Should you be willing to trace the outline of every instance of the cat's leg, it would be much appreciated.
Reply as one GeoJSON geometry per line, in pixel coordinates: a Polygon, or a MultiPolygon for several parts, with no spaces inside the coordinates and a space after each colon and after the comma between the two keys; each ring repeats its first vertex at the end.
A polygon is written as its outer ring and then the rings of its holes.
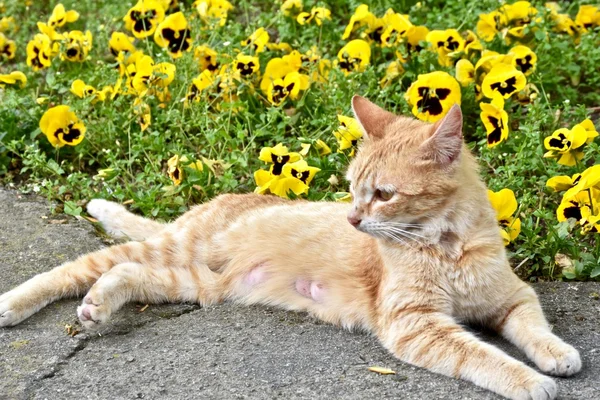
{"type": "Polygon", "coordinates": [[[191,302],[203,304],[210,304],[219,301],[222,292],[218,287],[218,274],[213,272],[206,266],[200,266],[189,268],[159,267],[148,266],[138,263],[130,262],[117,265],[100,277],[90,290],[83,300],[82,305],[78,307],[77,312],[79,319],[86,328],[94,328],[107,321],[111,315],[126,303],[133,301],[148,303],[181,302],[191,302]]]}
{"type": "Polygon", "coordinates": [[[455,322],[450,316],[437,312],[429,306],[421,305],[408,305],[393,311],[388,318],[381,318],[389,321],[388,326],[380,328],[378,335],[385,346],[399,359],[444,375],[465,379],[508,398],[518,400],[542,400],[555,399],[557,392],[557,387],[554,381],[548,377],[537,372],[523,363],[512,358],[497,348],[478,339],[455,322]]]}
{"type": "Polygon", "coordinates": [[[39,274],[8,292],[0,296],[0,327],[16,325],[50,303],[62,298],[79,296],[84,294],[100,276],[115,265],[142,257],[145,251],[141,242],[130,242],[115,246],[82,256],[75,261],[66,263],[47,272],[39,274]]]}
{"type": "Polygon", "coordinates": [[[92,199],[87,206],[87,210],[90,215],[99,220],[104,230],[110,235],[115,238],[121,238],[138,241],[144,240],[161,232],[167,226],[156,221],[139,216],[127,211],[125,207],[119,204],[101,199],[92,199]]]}
{"type": "Polygon", "coordinates": [[[577,350],[563,341],[552,333],[548,323],[545,318],[537,297],[533,289],[521,281],[518,281],[518,288],[496,315],[491,324],[499,333],[518,347],[545,373],[561,376],[569,376],[581,371],[581,359],[577,350]]]}

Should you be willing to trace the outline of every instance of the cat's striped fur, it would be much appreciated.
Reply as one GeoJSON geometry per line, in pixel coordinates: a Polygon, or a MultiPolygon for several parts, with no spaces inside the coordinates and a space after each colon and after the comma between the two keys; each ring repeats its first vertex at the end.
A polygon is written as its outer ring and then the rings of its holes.
{"type": "Polygon", "coordinates": [[[545,373],[566,377],[579,371],[582,365],[577,351],[550,332],[534,291],[517,277],[510,268],[496,221],[473,158],[462,142],[462,114],[456,105],[441,122],[432,126],[412,119],[394,116],[360,97],[353,98],[353,108],[367,136],[348,172],[354,197],[354,204],[287,201],[270,196],[248,195],[224,195],[189,211],[171,224],[162,224],[130,214],[121,205],[94,199],[87,208],[112,235],[134,240],[89,254],[33,278],[0,297],[0,326],[15,325],[58,298],[87,294],[77,312],[83,325],[91,328],[103,323],[126,302],[194,302],[205,304],[228,300],[249,304],[260,303],[307,311],[325,321],[349,328],[358,327],[374,333],[397,358],[436,372],[467,380],[512,399],[554,399],[557,391],[554,381],[465,331],[459,323],[472,322],[492,327],[518,347],[545,373]]]}

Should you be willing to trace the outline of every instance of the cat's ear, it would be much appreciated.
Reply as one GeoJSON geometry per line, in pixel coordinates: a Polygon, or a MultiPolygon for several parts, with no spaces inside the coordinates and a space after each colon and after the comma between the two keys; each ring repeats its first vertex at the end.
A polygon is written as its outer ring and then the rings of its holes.
{"type": "Polygon", "coordinates": [[[386,127],[397,118],[397,116],[385,110],[361,96],[355,95],[352,99],[352,107],[354,115],[361,126],[364,134],[369,138],[375,139],[383,137],[386,127]]]}
{"type": "Polygon", "coordinates": [[[435,123],[432,128],[432,136],[424,142],[420,147],[422,156],[426,158],[434,161],[442,165],[448,165],[458,158],[462,149],[463,141],[462,131],[463,119],[461,110],[459,105],[455,104],[449,111],[443,119],[435,123]]]}

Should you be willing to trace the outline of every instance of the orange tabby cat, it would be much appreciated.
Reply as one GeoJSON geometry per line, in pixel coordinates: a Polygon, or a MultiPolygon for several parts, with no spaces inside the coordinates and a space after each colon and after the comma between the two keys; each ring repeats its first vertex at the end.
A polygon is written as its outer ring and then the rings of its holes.
{"type": "Polygon", "coordinates": [[[579,352],[552,334],[533,290],[512,273],[484,183],[479,178],[475,161],[462,141],[462,111],[455,105],[443,120],[433,125],[391,114],[358,95],[353,100],[353,109],[367,136],[348,172],[354,204],[288,201],[271,196],[247,195],[223,195],[204,205],[197,206],[172,223],[165,225],[130,214],[122,206],[102,200],[91,200],[87,210],[101,222],[108,233],[134,240],[89,254],[33,278],[0,297],[0,326],[14,326],[57,298],[87,294],[77,312],[83,326],[91,328],[103,323],[126,302],[197,302],[204,305],[228,299],[245,304],[266,304],[309,312],[322,320],[349,328],[356,327],[375,333],[385,347],[401,360],[447,375],[464,379],[512,399],[554,399],[558,390],[554,381],[465,331],[459,323],[472,322],[492,327],[519,348],[546,374],[569,376],[581,370],[579,352]]]}

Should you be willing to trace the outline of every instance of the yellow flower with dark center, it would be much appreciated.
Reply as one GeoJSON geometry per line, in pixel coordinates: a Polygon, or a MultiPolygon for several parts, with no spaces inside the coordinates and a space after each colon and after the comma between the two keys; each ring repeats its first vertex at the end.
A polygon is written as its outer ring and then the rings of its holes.
{"type": "Polygon", "coordinates": [[[61,147],[65,145],[74,146],[80,143],[84,138],[86,130],[85,126],[70,109],[68,105],[61,105],[48,109],[43,115],[39,124],[41,131],[45,134],[52,146],[57,147],[61,147]]]}
{"type": "Polygon", "coordinates": [[[573,197],[582,191],[591,190],[596,193],[600,193],[600,164],[597,164],[590,167],[580,174],[581,176],[577,183],[565,193],[564,198],[569,199],[573,197]]]}
{"type": "Polygon", "coordinates": [[[236,74],[243,79],[247,79],[249,78],[260,69],[260,66],[258,57],[250,56],[239,53],[236,58],[234,62],[236,74]]]}
{"type": "Polygon", "coordinates": [[[200,75],[192,80],[192,84],[186,96],[186,101],[200,101],[200,93],[213,85],[215,80],[213,75],[210,70],[205,69],[200,75]]]}
{"type": "Polygon", "coordinates": [[[288,16],[292,14],[292,10],[301,11],[303,7],[303,3],[302,0],[285,0],[281,6],[280,9],[285,16],[288,16]]]}
{"type": "Polygon", "coordinates": [[[97,94],[97,90],[93,86],[85,84],[83,80],[78,79],[74,81],[73,80],[70,91],[74,94],[80,98],[83,98],[95,96],[97,94]]]}
{"type": "Polygon", "coordinates": [[[487,137],[487,144],[490,148],[495,146],[506,140],[508,137],[508,115],[504,109],[504,98],[499,94],[495,94],[490,104],[480,103],[481,112],[480,117],[486,129],[487,137]]]}
{"type": "Polygon", "coordinates": [[[151,110],[150,106],[146,103],[139,97],[134,100],[133,107],[133,111],[137,118],[137,121],[140,126],[142,132],[146,130],[151,124],[151,110]]]}
{"type": "Polygon", "coordinates": [[[424,49],[422,43],[426,42],[426,39],[430,31],[427,27],[423,26],[412,26],[407,30],[406,37],[406,43],[407,49],[409,53],[414,52],[419,52],[424,49]]]}
{"type": "Polygon", "coordinates": [[[295,100],[299,95],[300,90],[306,90],[309,86],[309,77],[294,71],[287,74],[285,78],[272,81],[270,89],[267,96],[272,105],[278,106],[281,105],[285,99],[289,97],[290,99],[295,100]]]}
{"type": "Polygon", "coordinates": [[[587,144],[591,143],[599,134],[596,130],[596,129],[593,122],[589,119],[586,119],[580,123],[575,125],[576,126],[580,126],[585,130],[587,138],[586,141],[587,144]]]}
{"type": "Polygon", "coordinates": [[[405,72],[405,71],[400,61],[392,61],[386,69],[386,73],[384,77],[380,81],[380,86],[383,88],[389,86],[394,80],[405,72]]]}
{"type": "Polygon", "coordinates": [[[26,77],[22,72],[18,71],[14,71],[8,74],[0,74],[0,87],[4,87],[6,85],[13,85],[17,83],[18,82],[20,83],[20,87],[24,87],[27,82],[27,78],[26,77]]]}
{"type": "Polygon", "coordinates": [[[52,51],[50,38],[44,34],[36,34],[33,39],[28,43],[26,51],[27,51],[27,65],[33,68],[34,71],[49,67],[51,64],[51,55],[52,51]]]}
{"type": "Polygon", "coordinates": [[[519,218],[514,218],[513,215],[517,209],[518,205],[513,191],[505,188],[496,193],[488,189],[488,198],[496,213],[497,220],[502,228],[501,233],[505,246],[516,239],[521,230],[521,222],[519,218]]]}
{"type": "Polygon", "coordinates": [[[217,52],[205,45],[201,45],[194,49],[194,57],[198,62],[201,71],[208,70],[213,73],[217,72],[219,67],[217,60],[217,52]]]}
{"type": "Polygon", "coordinates": [[[219,26],[224,26],[227,20],[228,12],[234,8],[232,4],[226,0],[196,0],[193,5],[196,9],[202,20],[209,24],[217,22],[219,26]]]}
{"type": "Polygon", "coordinates": [[[16,45],[14,41],[7,38],[4,34],[0,32],[0,60],[4,59],[5,60],[10,60],[15,57],[16,49],[16,45]]]}
{"type": "Polygon", "coordinates": [[[89,30],[84,33],[80,31],[72,31],[66,34],[66,41],[65,50],[62,54],[62,58],[74,62],[81,62],[85,61],[92,47],[92,35],[89,30]]]}
{"type": "Polygon", "coordinates": [[[509,56],[492,51],[484,50],[482,53],[480,58],[475,65],[475,81],[480,82],[484,79],[486,74],[490,72],[494,66],[504,63],[505,64],[512,64],[512,56],[509,56]]]}
{"type": "Polygon", "coordinates": [[[438,54],[438,62],[444,66],[452,66],[452,60],[448,55],[449,53],[458,52],[464,50],[465,41],[456,29],[448,29],[446,30],[434,30],[429,33],[426,38],[427,42],[431,43],[438,54]]]}
{"type": "Polygon", "coordinates": [[[298,72],[302,65],[301,56],[298,52],[292,52],[294,53],[281,58],[273,58],[268,62],[260,84],[260,88],[263,93],[268,96],[271,91],[272,83],[277,80],[285,78],[286,75],[292,72],[298,72]]]}
{"type": "Polygon", "coordinates": [[[506,4],[499,8],[499,12],[505,15],[507,21],[507,25],[514,27],[521,27],[526,25],[532,22],[533,18],[537,13],[537,9],[531,5],[531,3],[527,1],[518,1],[512,4],[506,4]]]}
{"type": "Polygon", "coordinates": [[[48,21],[48,25],[54,28],[61,27],[67,23],[76,21],[79,17],[79,12],[72,10],[66,11],[64,6],[60,3],[55,6],[51,15],[48,21]]]}
{"type": "Polygon", "coordinates": [[[158,26],[154,34],[154,40],[159,46],[167,49],[173,58],[178,58],[182,56],[184,52],[191,50],[192,37],[186,18],[182,12],[177,12],[166,17],[158,26]]]}
{"type": "Polygon", "coordinates": [[[544,154],[544,157],[551,158],[559,158],[558,163],[562,165],[573,166],[583,158],[583,152],[580,148],[587,142],[587,133],[584,127],[580,125],[575,125],[572,129],[562,128],[557,130],[550,136],[545,138],[544,145],[548,152],[544,154]]]}
{"type": "Polygon", "coordinates": [[[590,203],[590,194],[586,191],[575,194],[571,199],[564,196],[557,210],[557,220],[560,222],[566,221],[571,218],[575,219],[578,223],[582,218],[582,208],[589,208],[591,204],[590,203]]]}
{"type": "Polygon", "coordinates": [[[410,86],[405,95],[405,98],[412,107],[413,114],[419,119],[429,122],[435,122],[441,119],[450,109],[455,104],[461,105],[461,90],[459,84],[452,76],[445,72],[436,71],[431,73],[419,75],[416,81],[410,86]]]}
{"type": "Polygon", "coordinates": [[[581,218],[580,222],[582,229],[582,234],[592,233],[596,233],[600,232],[600,213],[593,215],[590,207],[581,207],[581,218]]]}
{"type": "Polygon", "coordinates": [[[505,27],[507,23],[507,19],[504,13],[497,11],[492,11],[491,13],[485,14],[480,14],[478,22],[476,27],[477,35],[482,39],[487,42],[492,41],[496,35],[505,27]]]}
{"type": "Polygon", "coordinates": [[[158,0],[161,4],[166,13],[168,11],[177,11],[177,10],[179,7],[178,0],[158,0]]]}
{"type": "Polygon", "coordinates": [[[11,17],[4,17],[0,18],[0,32],[5,32],[12,31],[13,33],[17,31],[18,29],[17,25],[15,21],[14,17],[10,16],[11,17]]]}
{"type": "Polygon", "coordinates": [[[572,177],[566,176],[558,176],[550,178],[546,183],[546,186],[552,188],[555,192],[559,192],[568,190],[577,185],[581,179],[582,175],[576,172],[572,177]]]}
{"type": "Polygon", "coordinates": [[[337,57],[339,66],[345,74],[352,72],[362,72],[370,62],[371,50],[370,45],[364,40],[357,39],[349,42],[339,51],[337,57]]]}
{"type": "Polygon", "coordinates": [[[285,164],[297,162],[303,158],[298,152],[289,152],[287,147],[280,143],[273,147],[266,147],[261,149],[259,157],[259,160],[267,163],[274,164],[269,168],[269,173],[275,176],[281,175],[285,164]]]}
{"type": "Polygon", "coordinates": [[[537,61],[537,55],[528,47],[520,45],[514,47],[509,51],[508,55],[512,57],[512,61],[513,65],[527,76],[531,74],[535,69],[537,61]]]}
{"type": "Polygon", "coordinates": [[[135,38],[129,36],[121,32],[113,32],[109,41],[109,47],[111,54],[117,57],[120,52],[133,53],[137,50],[134,45],[135,38]]]}
{"type": "Polygon", "coordinates": [[[344,31],[341,39],[345,40],[350,36],[352,32],[358,28],[365,26],[372,25],[376,18],[369,10],[368,5],[364,4],[360,4],[356,9],[344,31]]]}
{"type": "Polygon", "coordinates": [[[397,13],[393,13],[388,15],[385,19],[385,28],[380,37],[381,43],[384,47],[391,47],[396,45],[406,36],[409,29],[413,26],[407,17],[401,14],[397,13]]]}
{"type": "Polygon", "coordinates": [[[359,141],[362,137],[363,133],[358,121],[354,118],[341,115],[337,115],[340,125],[337,130],[333,133],[338,142],[338,152],[343,152],[344,150],[351,149],[349,156],[353,156],[359,141]]]}
{"type": "Polygon", "coordinates": [[[255,52],[258,53],[262,52],[269,41],[269,34],[264,28],[260,27],[256,31],[252,33],[250,37],[240,42],[242,46],[247,46],[252,45],[255,52]]]}
{"type": "Polygon", "coordinates": [[[254,176],[257,184],[256,193],[263,194],[268,191],[273,194],[283,198],[287,198],[290,191],[297,195],[308,193],[310,183],[316,173],[321,169],[309,166],[303,159],[295,162],[284,164],[281,175],[274,175],[264,170],[259,170],[255,172],[254,176]]]}
{"type": "Polygon", "coordinates": [[[465,59],[460,59],[455,66],[456,69],[455,74],[456,79],[461,85],[465,87],[474,82],[475,80],[475,68],[469,60],[465,59]]]}
{"type": "Polygon", "coordinates": [[[126,29],[132,32],[135,37],[141,39],[152,35],[155,31],[157,27],[163,20],[165,16],[165,12],[160,2],[153,0],[139,0],[137,4],[129,10],[123,19],[126,29]]]}
{"type": "Polygon", "coordinates": [[[167,162],[167,172],[170,178],[173,182],[174,186],[177,186],[181,184],[183,177],[183,171],[180,165],[180,159],[179,155],[172,156],[167,162]]]}
{"type": "Polygon", "coordinates": [[[310,13],[306,12],[302,12],[296,17],[297,22],[301,25],[309,24],[310,22],[314,20],[318,26],[321,26],[323,20],[331,20],[331,12],[329,9],[322,7],[313,7],[310,13]]]}
{"type": "Polygon", "coordinates": [[[582,26],[586,30],[591,29],[596,26],[600,26],[600,11],[597,6],[589,5],[581,5],[575,18],[575,22],[578,26],[582,26]]]}
{"type": "Polygon", "coordinates": [[[524,74],[512,65],[502,63],[495,65],[485,77],[482,83],[482,90],[485,97],[493,98],[494,92],[499,92],[506,100],[513,94],[523,89],[526,84],[526,79],[524,74]]]}
{"type": "Polygon", "coordinates": [[[560,33],[566,33],[571,36],[577,38],[581,34],[584,29],[582,25],[578,25],[568,14],[559,14],[555,15],[552,15],[552,19],[555,24],[553,30],[560,33]]]}

